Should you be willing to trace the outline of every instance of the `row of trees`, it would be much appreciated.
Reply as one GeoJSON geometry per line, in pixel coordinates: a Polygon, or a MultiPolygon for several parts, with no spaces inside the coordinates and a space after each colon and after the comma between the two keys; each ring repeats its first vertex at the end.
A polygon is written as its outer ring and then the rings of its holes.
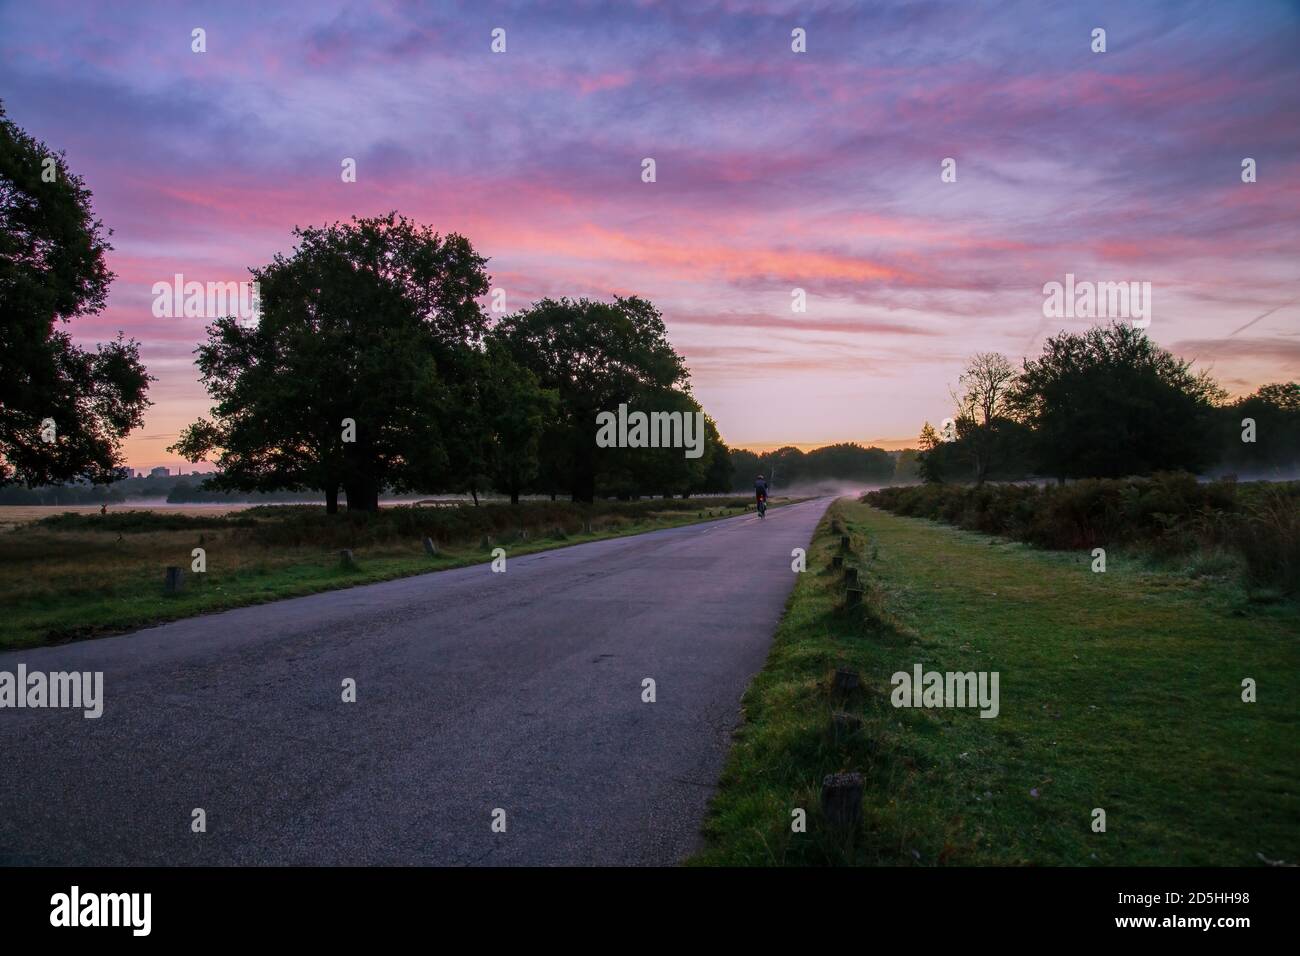
{"type": "Polygon", "coordinates": [[[1016,478],[1034,475],[1059,478],[1115,478],[1164,471],[1236,471],[1264,475],[1293,471],[1300,462],[1300,384],[1268,384],[1250,396],[1230,402],[1212,378],[1154,344],[1142,331],[1124,323],[1049,337],[1039,358],[1025,360],[1019,371],[1000,353],[979,353],[971,359],[952,394],[955,414],[937,429],[927,421],[920,434],[919,476],[929,481],[1016,478]]]}
{"type": "MultiPolygon", "coordinates": [[[[703,455],[687,458],[682,448],[597,448],[595,415],[623,404],[645,411],[703,413],[690,392],[688,369],[668,341],[660,313],[636,296],[603,302],[546,299],[493,325],[476,300],[489,290],[486,262],[462,235],[443,236],[395,214],[295,231],[296,249],[251,272],[260,290],[260,316],[251,324],[232,316],[214,320],[196,362],[213,402],[210,415],[187,426],[173,449],[192,461],[214,458],[220,470],[215,487],[239,491],[324,490],[331,512],[344,494],[351,509],[374,510],[381,491],[448,492],[569,495],[575,498],[726,491],[732,482],[727,451],[706,415],[703,455]]],[[[113,275],[105,264],[109,233],[93,215],[90,192],[57,155],[8,121],[0,104],[0,484],[108,483],[120,477],[121,441],[142,422],[149,380],[136,342],[120,339],[90,352],[74,347],[63,323],[102,310],[113,275]]]]}
{"type": "Polygon", "coordinates": [[[547,298],[492,325],[476,300],[489,290],[485,261],[462,235],[439,235],[396,214],[295,231],[297,249],[252,272],[260,287],[261,313],[255,324],[231,316],[214,321],[197,353],[201,379],[214,399],[211,416],[189,425],[173,449],[191,461],[214,459],[219,471],[213,487],[240,490],[323,489],[331,513],[343,492],[351,510],[375,510],[381,491],[483,493],[567,495],[581,502],[604,496],[670,495],[729,490],[727,451],[707,416],[704,454],[690,459],[681,448],[597,448],[595,441],[596,414],[624,403],[633,408],[691,414],[702,411],[690,393],[687,367],[668,341],[660,313],[645,299],[618,297],[612,302],[547,298]]]}
{"type": "Polygon", "coordinates": [[[855,443],[839,443],[814,449],[806,453],[796,447],[787,446],[762,454],[743,449],[732,450],[730,454],[734,477],[734,490],[750,490],[758,473],[773,480],[773,487],[787,490],[802,485],[811,485],[822,482],[883,483],[894,479],[896,471],[895,457],[885,450],[875,447],[864,447],[855,443]]]}

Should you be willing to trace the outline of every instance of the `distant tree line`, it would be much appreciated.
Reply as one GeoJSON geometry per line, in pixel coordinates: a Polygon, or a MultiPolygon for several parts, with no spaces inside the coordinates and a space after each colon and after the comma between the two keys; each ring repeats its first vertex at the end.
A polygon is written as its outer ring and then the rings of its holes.
{"type": "Polygon", "coordinates": [[[45,485],[30,488],[12,484],[0,487],[0,506],[38,506],[118,504],[127,501],[126,495],[115,485],[82,483],[45,485]]]}
{"type": "Polygon", "coordinates": [[[0,486],[0,505],[52,505],[121,504],[141,499],[163,499],[170,503],[239,502],[247,501],[265,503],[299,501],[317,501],[321,496],[319,490],[304,492],[254,492],[222,491],[202,488],[207,476],[179,475],[156,476],[143,475],[134,477],[124,477],[110,484],[98,484],[83,480],[31,487],[15,484],[0,486]]]}
{"type": "Polygon", "coordinates": [[[896,456],[878,447],[864,447],[855,443],[838,443],[817,448],[806,453],[796,447],[786,446],[770,452],[758,453],[744,449],[733,449],[730,454],[734,475],[733,490],[747,491],[752,489],[755,478],[760,474],[770,481],[774,492],[822,482],[835,482],[877,484],[894,480],[896,473],[896,456]]]}
{"type": "Polygon", "coordinates": [[[1291,476],[1300,463],[1300,383],[1267,384],[1251,395],[1231,401],[1210,376],[1155,345],[1142,330],[1120,323],[1049,337],[1039,358],[1025,360],[1018,371],[997,352],[973,356],[953,393],[955,414],[937,427],[926,421],[920,434],[917,467],[919,477],[929,482],[1027,478],[1118,478],[1172,471],[1224,474],[1238,471],[1254,477],[1291,476]]]}

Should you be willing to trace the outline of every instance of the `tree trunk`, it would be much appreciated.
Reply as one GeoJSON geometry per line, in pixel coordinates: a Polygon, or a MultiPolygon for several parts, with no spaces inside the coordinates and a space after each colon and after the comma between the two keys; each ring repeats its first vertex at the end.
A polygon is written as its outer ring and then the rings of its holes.
{"type": "Polygon", "coordinates": [[[590,503],[594,501],[595,489],[595,463],[590,461],[580,461],[575,468],[572,484],[572,501],[590,503]]]}
{"type": "Polygon", "coordinates": [[[511,505],[519,505],[519,497],[520,497],[518,489],[511,489],[511,505]]]}
{"type": "Polygon", "coordinates": [[[476,508],[479,504],[479,500],[475,486],[471,486],[469,490],[472,496],[474,505],[476,508]]]}
{"type": "Polygon", "coordinates": [[[375,481],[358,479],[344,485],[345,492],[349,511],[356,511],[373,512],[378,511],[379,486],[375,481]]]}
{"type": "Polygon", "coordinates": [[[338,501],[339,485],[336,483],[328,485],[325,490],[326,494],[326,504],[327,514],[333,515],[338,513],[338,501]]]}

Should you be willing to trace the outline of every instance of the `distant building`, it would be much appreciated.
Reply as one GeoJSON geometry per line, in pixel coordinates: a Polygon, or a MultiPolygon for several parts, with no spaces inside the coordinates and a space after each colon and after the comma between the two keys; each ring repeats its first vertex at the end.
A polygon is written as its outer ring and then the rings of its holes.
{"type": "Polygon", "coordinates": [[[165,467],[161,466],[153,469],[149,472],[149,477],[154,478],[162,478],[169,477],[169,470],[165,467]]]}
{"type": "Polygon", "coordinates": [[[136,477],[136,470],[131,467],[126,467],[124,470],[124,476],[129,479],[136,477]]]}

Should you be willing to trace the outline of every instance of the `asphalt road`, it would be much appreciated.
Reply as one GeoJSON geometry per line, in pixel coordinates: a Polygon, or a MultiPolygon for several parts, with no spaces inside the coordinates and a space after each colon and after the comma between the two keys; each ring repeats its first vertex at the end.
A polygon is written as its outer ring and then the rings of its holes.
{"type": "Polygon", "coordinates": [[[0,655],[0,671],[103,671],[105,712],[96,720],[68,710],[0,709],[0,864],[399,864],[432,865],[673,864],[693,851],[749,679],[761,668],[793,581],[791,549],[806,546],[829,498],[772,510],[764,522],[751,515],[508,559],[505,574],[480,565],[198,617],[112,638],[0,655]],[[206,811],[207,833],[191,832],[193,808],[206,811]],[[344,678],[356,680],[357,702],[342,702],[344,678]],[[643,703],[643,678],[655,680],[656,702],[643,703]],[[492,832],[496,809],[504,810],[505,832],[492,832]]]}

